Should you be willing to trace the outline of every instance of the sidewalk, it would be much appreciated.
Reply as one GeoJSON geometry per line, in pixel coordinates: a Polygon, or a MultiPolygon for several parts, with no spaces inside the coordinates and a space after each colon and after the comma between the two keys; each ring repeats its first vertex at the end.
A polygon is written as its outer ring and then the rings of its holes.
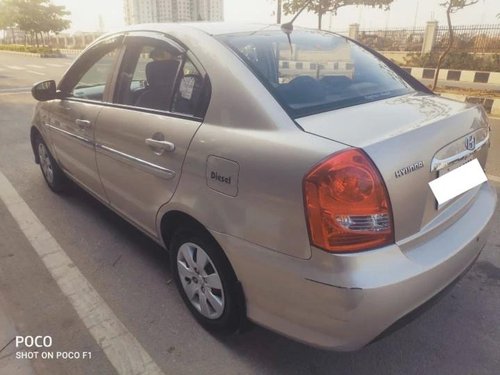
{"type": "Polygon", "coordinates": [[[18,334],[12,322],[5,312],[3,306],[5,306],[4,301],[0,295],[0,374],[13,375],[36,375],[31,365],[30,360],[26,359],[16,359],[15,356],[17,351],[15,345],[14,339],[18,334]]]}
{"type": "Polygon", "coordinates": [[[500,116],[500,97],[488,97],[476,96],[461,94],[450,92],[446,92],[446,90],[441,88],[441,92],[436,93],[440,96],[459,101],[480,104],[482,104],[484,108],[487,113],[493,116],[500,116]]]}
{"type": "MultiPolygon", "coordinates": [[[[5,53],[16,55],[29,56],[38,57],[42,58],[41,54],[39,53],[25,52],[14,51],[4,50],[0,50],[0,52],[5,53]]],[[[81,53],[84,50],[78,49],[60,49],[59,51],[64,55],[63,57],[71,56],[73,58],[81,53]]]]}
{"type": "MultiPolygon", "coordinates": [[[[500,116],[500,72],[493,72],[462,70],[441,69],[439,73],[436,92],[440,96],[464,102],[482,104],[487,113],[494,116],[500,116]]],[[[432,86],[435,70],[434,68],[409,67],[401,66],[401,68],[428,87],[432,86]]]]}
{"type": "MultiPolygon", "coordinates": [[[[500,83],[487,83],[455,81],[442,79],[439,79],[437,83],[438,87],[454,89],[467,90],[482,91],[489,92],[494,95],[500,96],[500,83]]],[[[433,84],[433,79],[429,79],[419,78],[420,81],[426,85],[429,86],[433,84]]]]}
{"type": "MultiPolygon", "coordinates": [[[[500,72],[490,71],[463,70],[459,69],[448,69],[444,68],[439,71],[438,80],[458,83],[481,84],[486,84],[492,86],[496,86],[500,85],[500,72]]],[[[436,68],[410,67],[402,66],[402,68],[417,79],[434,79],[436,68]]]]}

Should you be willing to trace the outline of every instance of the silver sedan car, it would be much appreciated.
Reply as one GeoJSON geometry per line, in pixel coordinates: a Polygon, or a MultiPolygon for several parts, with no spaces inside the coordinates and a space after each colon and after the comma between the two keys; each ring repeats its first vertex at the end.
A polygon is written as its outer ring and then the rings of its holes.
{"type": "Polygon", "coordinates": [[[249,320],[294,339],[318,347],[344,351],[362,348],[418,307],[431,300],[467,270],[485,244],[497,199],[483,172],[489,147],[489,128],[483,108],[438,97],[389,60],[347,38],[332,33],[298,28],[292,30],[273,25],[194,24],[143,24],[101,37],[80,55],[58,84],[51,80],[36,84],[31,92],[39,102],[32,121],[31,138],[35,158],[50,189],[60,193],[70,179],[170,251],[173,276],[185,304],[197,321],[210,331],[233,332],[249,320]]]}

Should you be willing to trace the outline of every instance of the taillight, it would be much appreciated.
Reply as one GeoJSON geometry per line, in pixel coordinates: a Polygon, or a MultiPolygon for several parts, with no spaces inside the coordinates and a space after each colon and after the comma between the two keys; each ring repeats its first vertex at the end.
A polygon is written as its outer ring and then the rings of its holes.
{"type": "Polygon", "coordinates": [[[350,252],[367,250],[383,246],[394,242],[393,222],[390,202],[386,187],[376,167],[370,159],[362,150],[353,148],[336,153],[312,169],[306,176],[304,180],[304,190],[305,206],[311,243],[315,246],[331,252],[350,252]]]}

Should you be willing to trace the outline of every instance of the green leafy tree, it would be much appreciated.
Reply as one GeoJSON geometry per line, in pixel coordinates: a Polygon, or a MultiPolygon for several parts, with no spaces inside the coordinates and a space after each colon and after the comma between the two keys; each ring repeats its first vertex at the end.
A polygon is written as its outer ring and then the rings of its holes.
{"type": "Polygon", "coordinates": [[[17,25],[16,21],[18,8],[17,7],[17,0],[0,0],[0,29],[6,31],[11,28],[11,38],[13,43],[17,42],[15,41],[15,29],[17,25]]]}
{"type": "Polygon", "coordinates": [[[54,5],[48,0],[0,0],[0,22],[4,21],[0,23],[0,27],[5,24],[8,27],[16,27],[34,37],[38,47],[40,41],[39,36],[43,40],[43,34],[47,35],[52,32],[57,33],[68,28],[71,22],[64,17],[70,14],[63,6],[54,5]]]}
{"type": "Polygon", "coordinates": [[[46,27],[45,28],[47,32],[52,32],[56,34],[60,32],[69,28],[71,24],[71,22],[63,17],[70,15],[70,12],[66,10],[65,6],[60,6],[49,3],[48,2],[43,11],[44,16],[47,21],[46,27]]]}
{"type": "MultiPolygon", "coordinates": [[[[369,6],[387,10],[394,0],[312,0],[306,7],[307,11],[314,12],[318,17],[318,29],[322,29],[322,17],[328,12],[336,14],[339,8],[352,5],[356,5],[369,6]]],[[[309,0],[283,0],[283,8],[285,15],[294,14],[304,7],[309,0]]]]}
{"type": "Polygon", "coordinates": [[[448,0],[440,4],[441,6],[446,7],[446,12],[448,28],[449,36],[448,41],[448,45],[439,58],[436,67],[433,84],[432,86],[432,90],[436,89],[439,73],[443,62],[448,54],[451,50],[453,46],[454,40],[454,33],[452,24],[451,19],[451,14],[456,12],[466,7],[476,4],[480,0],[448,0]]]}

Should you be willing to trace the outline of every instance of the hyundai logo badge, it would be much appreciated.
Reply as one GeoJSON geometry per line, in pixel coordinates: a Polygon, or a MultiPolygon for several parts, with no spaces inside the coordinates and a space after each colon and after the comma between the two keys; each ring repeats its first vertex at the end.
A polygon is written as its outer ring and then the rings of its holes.
{"type": "Polygon", "coordinates": [[[471,151],[475,149],[476,143],[476,141],[475,136],[471,135],[465,138],[465,147],[466,149],[471,151]]]}

